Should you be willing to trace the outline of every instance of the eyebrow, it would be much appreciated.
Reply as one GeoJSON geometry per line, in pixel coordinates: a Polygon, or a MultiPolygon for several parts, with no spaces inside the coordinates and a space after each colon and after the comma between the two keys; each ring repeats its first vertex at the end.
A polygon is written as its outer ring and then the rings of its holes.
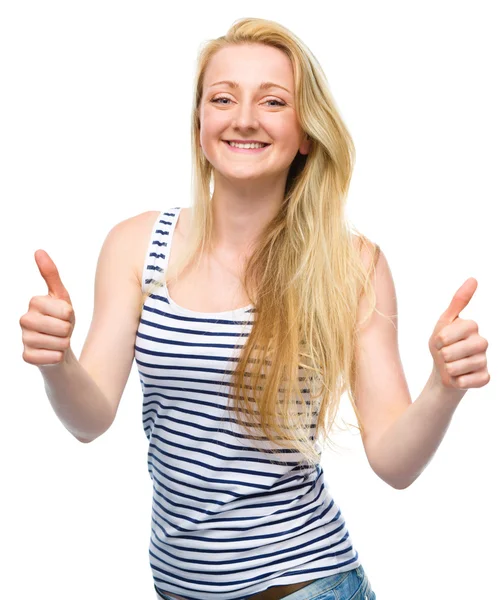
{"type": "MultiPolygon", "coordinates": [[[[278,84],[273,82],[268,81],[266,82],[262,82],[259,87],[260,90],[268,89],[274,87],[280,88],[291,94],[291,92],[286,88],[278,84]]],[[[233,88],[240,88],[239,84],[236,81],[224,80],[223,81],[215,82],[208,87],[212,87],[221,84],[226,84],[233,88]]]]}

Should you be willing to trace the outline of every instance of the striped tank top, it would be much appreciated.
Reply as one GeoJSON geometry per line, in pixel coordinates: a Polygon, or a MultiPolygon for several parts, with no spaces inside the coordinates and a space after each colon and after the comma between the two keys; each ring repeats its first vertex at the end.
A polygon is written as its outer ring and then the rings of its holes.
{"type": "MultiPolygon", "coordinates": [[[[248,443],[244,430],[240,431],[232,414],[229,383],[233,364],[252,326],[254,309],[252,305],[225,312],[210,313],[194,311],[177,305],[170,297],[167,285],[155,289],[144,303],[135,341],[135,354],[143,395],[143,427],[148,440],[147,464],[153,487],[149,560],[158,595],[173,593],[189,600],[241,600],[273,586],[299,583],[354,569],[360,565],[341,511],[330,495],[321,464],[309,468],[296,450],[283,449],[282,460],[276,452],[271,463],[270,452],[275,446],[262,435],[253,436],[253,443],[248,443]]],[[[182,207],[177,207],[159,214],[152,231],[142,273],[143,292],[153,280],[160,281],[168,263],[173,232],[182,207]]]]}

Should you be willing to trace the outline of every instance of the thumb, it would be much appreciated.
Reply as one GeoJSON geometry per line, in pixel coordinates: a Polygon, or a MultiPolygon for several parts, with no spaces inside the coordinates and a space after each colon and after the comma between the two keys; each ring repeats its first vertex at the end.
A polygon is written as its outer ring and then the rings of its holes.
{"type": "Polygon", "coordinates": [[[455,294],[448,308],[441,316],[440,321],[448,324],[454,321],[458,317],[460,313],[468,304],[476,291],[478,283],[476,279],[471,277],[465,281],[455,294]]]}
{"type": "Polygon", "coordinates": [[[35,260],[40,272],[48,287],[48,294],[53,297],[67,301],[71,305],[70,297],[60,278],[59,273],[55,264],[46,252],[42,250],[37,250],[35,253],[35,260]]]}

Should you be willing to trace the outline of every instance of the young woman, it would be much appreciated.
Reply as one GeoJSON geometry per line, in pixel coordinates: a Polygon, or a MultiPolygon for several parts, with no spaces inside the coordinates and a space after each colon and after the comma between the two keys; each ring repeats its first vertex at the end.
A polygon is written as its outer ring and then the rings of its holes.
{"type": "Polygon", "coordinates": [[[306,600],[310,599],[371,600],[376,598],[320,465],[322,444],[333,425],[342,393],[346,391],[355,410],[369,464],[382,479],[398,490],[409,486],[420,474],[440,443],[454,411],[468,387],[480,387],[489,381],[485,360],[486,340],[478,335],[475,323],[457,318],[475,290],[476,280],[467,280],[435,327],[429,346],[435,365],[422,395],[412,404],[399,357],[395,290],[387,261],[377,245],[350,231],[343,212],[355,157],[352,140],[338,113],[321,68],[307,47],[292,33],[275,22],[243,18],[225,36],[208,42],[199,55],[192,120],[194,183],[192,207],[181,209],[177,200],[165,211],[144,213],[115,225],[106,239],[98,261],[94,318],[79,361],[69,346],[75,320],[70,298],[51,259],[41,250],[34,255],[49,289],[49,296],[32,298],[29,312],[21,318],[25,359],[41,368],[50,402],[66,427],[82,442],[90,442],[111,427],[135,357],[143,390],[143,426],[149,441],[148,463],[153,485],[150,561],[158,598],[186,600],[306,600]]]}

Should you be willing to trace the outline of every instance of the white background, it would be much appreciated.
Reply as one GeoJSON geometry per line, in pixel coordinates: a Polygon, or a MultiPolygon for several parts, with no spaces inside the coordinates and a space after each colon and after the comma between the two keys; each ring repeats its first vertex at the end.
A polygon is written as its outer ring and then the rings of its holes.
{"type": "MultiPolygon", "coordinates": [[[[33,256],[37,249],[45,249],[56,263],[78,316],[71,346],[79,357],[92,317],[94,276],[98,254],[108,231],[118,222],[145,211],[190,205],[190,114],[196,54],[203,41],[223,34],[236,19],[252,16],[277,20],[297,34],[311,48],[327,75],[335,100],[356,144],[357,160],[349,196],[349,215],[356,227],[381,246],[391,267],[398,296],[400,353],[413,399],[419,397],[433,363],[426,343],[439,317],[465,279],[475,276],[479,288],[461,317],[477,321],[480,334],[488,339],[489,385],[467,392],[433,461],[409,489],[398,492],[379,479],[368,465],[360,437],[349,432],[336,437],[341,453],[325,451],[322,462],[334,499],[339,504],[378,600],[500,598],[501,519],[500,382],[500,225],[502,137],[500,59],[502,55],[498,2],[398,1],[263,2],[245,3],[214,2],[10,1],[0,7],[0,102],[2,329],[1,465],[4,483],[0,526],[3,557],[0,596],[12,600],[38,597],[65,600],[155,599],[148,554],[152,486],[147,470],[147,441],[142,428],[140,383],[135,363],[113,426],[91,445],[80,444],[60,423],[46,397],[39,369],[24,362],[19,318],[27,311],[30,297],[48,293],[33,256]]],[[[344,419],[355,422],[350,406],[344,405],[344,419]]]]}

